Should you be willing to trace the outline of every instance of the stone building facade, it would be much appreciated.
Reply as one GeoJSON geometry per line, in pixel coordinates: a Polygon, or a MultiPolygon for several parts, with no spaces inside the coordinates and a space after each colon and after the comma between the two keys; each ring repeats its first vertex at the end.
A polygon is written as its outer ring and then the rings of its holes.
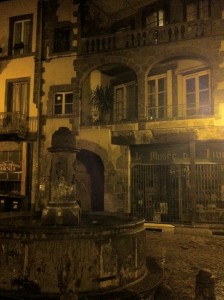
{"type": "Polygon", "coordinates": [[[38,55],[36,51],[39,38],[39,34],[37,30],[38,25],[38,1],[32,0],[24,6],[21,1],[1,1],[0,6],[0,66],[0,168],[0,211],[29,210],[31,207],[31,202],[32,192],[36,187],[34,183],[37,179],[37,160],[38,104],[37,96],[34,92],[39,85],[35,78],[35,70],[38,60],[38,55]]]}
{"type": "MultiPolygon", "coordinates": [[[[100,1],[44,0],[34,2],[37,8],[33,16],[33,38],[36,46],[33,50],[33,100],[30,104],[38,121],[36,140],[27,144],[32,145],[32,158],[27,164],[31,164],[29,176],[25,175],[31,182],[27,189],[30,195],[28,201],[33,209],[40,210],[48,203],[49,193],[50,155],[48,149],[51,144],[52,134],[61,127],[66,127],[74,132],[74,142],[80,150],[77,156],[77,192],[83,210],[130,212],[149,221],[164,222],[224,222],[224,157],[223,134],[224,128],[223,105],[223,56],[224,46],[223,42],[224,4],[222,0],[186,0],[100,1]]],[[[7,51],[1,53],[0,64],[4,70],[0,75],[0,80],[10,79],[9,72],[10,62],[15,63],[17,59],[11,57],[7,51]]],[[[15,5],[23,0],[2,1],[0,6],[15,5]]],[[[20,57],[25,63],[25,56],[20,53],[20,57]]],[[[5,90],[0,97],[5,98],[5,90]]],[[[29,15],[28,11],[20,14],[29,15]]],[[[24,73],[21,77],[29,76],[24,73]]]]}
{"type": "Polygon", "coordinates": [[[150,221],[162,222],[223,222],[223,132],[223,44],[222,17],[223,1],[176,1],[143,1],[134,7],[130,3],[118,11],[118,7],[105,3],[104,14],[98,10],[97,1],[91,6],[87,1],[81,11],[85,13],[81,20],[82,25],[79,55],[76,64],[78,82],[81,92],[80,100],[81,110],[80,132],[78,138],[78,142],[81,148],[91,147],[96,148],[105,165],[104,180],[104,209],[129,211],[150,221]],[[114,94],[112,113],[102,120],[99,109],[89,106],[89,96],[96,87],[105,87],[112,86],[114,94]],[[108,144],[105,158],[100,154],[102,150],[95,146],[95,140],[99,147],[105,140],[97,135],[99,129],[107,134],[108,144]],[[95,32],[92,26],[88,31],[88,24],[95,23],[95,32]]]}

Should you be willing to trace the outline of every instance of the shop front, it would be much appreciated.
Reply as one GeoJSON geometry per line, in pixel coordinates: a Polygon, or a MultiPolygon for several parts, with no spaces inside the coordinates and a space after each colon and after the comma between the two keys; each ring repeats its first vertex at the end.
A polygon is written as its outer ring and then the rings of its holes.
{"type": "Polygon", "coordinates": [[[5,146],[0,153],[0,211],[3,212],[20,210],[23,204],[25,198],[26,176],[26,144],[18,144],[10,143],[7,151],[5,146]]]}
{"type": "Polygon", "coordinates": [[[140,145],[131,147],[131,197],[132,213],[139,216],[144,217],[147,221],[160,222],[183,222],[224,223],[224,145],[223,141],[194,141],[189,143],[181,144],[140,145]]]}

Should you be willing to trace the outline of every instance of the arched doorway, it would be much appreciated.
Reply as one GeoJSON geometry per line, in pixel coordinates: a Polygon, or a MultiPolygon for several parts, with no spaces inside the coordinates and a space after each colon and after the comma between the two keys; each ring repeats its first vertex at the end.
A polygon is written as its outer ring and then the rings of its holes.
{"type": "Polygon", "coordinates": [[[79,183],[79,189],[78,193],[82,199],[79,199],[81,206],[83,210],[102,211],[104,210],[104,166],[102,161],[100,157],[91,151],[82,149],[77,155],[77,179],[79,183]]]}

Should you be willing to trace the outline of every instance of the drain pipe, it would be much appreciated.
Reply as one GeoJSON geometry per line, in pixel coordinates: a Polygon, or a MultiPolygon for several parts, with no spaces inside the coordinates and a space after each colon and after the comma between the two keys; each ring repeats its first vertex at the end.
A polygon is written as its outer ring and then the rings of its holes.
{"type": "Polygon", "coordinates": [[[34,89],[36,85],[37,86],[36,90],[33,91],[36,97],[36,104],[38,112],[37,121],[37,144],[36,167],[36,173],[35,188],[34,211],[38,213],[41,209],[40,200],[40,192],[39,188],[40,184],[40,164],[41,142],[41,122],[42,108],[41,101],[42,71],[41,73],[42,67],[42,57],[43,53],[42,46],[42,37],[43,17],[43,0],[38,0],[37,25],[37,37],[35,64],[35,82],[34,89]]]}

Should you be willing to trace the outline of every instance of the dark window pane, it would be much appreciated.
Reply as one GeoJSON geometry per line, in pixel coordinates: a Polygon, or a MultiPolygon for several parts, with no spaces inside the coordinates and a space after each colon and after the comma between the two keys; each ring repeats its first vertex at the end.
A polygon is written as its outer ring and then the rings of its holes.
{"type": "Polygon", "coordinates": [[[68,27],[62,27],[64,28],[59,28],[55,29],[55,35],[54,48],[54,52],[62,52],[69,51],[70,49],[70,28],[68,27]]]}
{"type": "Polygon", "coordinates": [[[208,75],[202,75],[204,76],[200,76],[199,79],[199,90],[203,90],[208,89],[209,82],[209,78],[208,75]]]}
{"type": "Polygon", "coordinates": [[[195,98],[195,94],[188,94],[187,97],[187,105],[188,107],[192,106],[190,107],[195,106],[195,101],[196,103],[195,98]]]}
{"type": "Polygon", "coordinates": [[[69,104],[73,103],[73,94],[71,93],[67,93],[69,94],[65,94],[65,103],[68,103],[66,104],[71,103],[69,104]]]}
{"type": "Polygon", "coordinates": [[[72,112],[72,104],[66,104],[65,107],[65,114],[71,114],[72,112]]]}
{"type": "Polygon", "coordinates": [[[165,90],[165,80],[166,79],[162,78],[158,80],[158,91],[160,92],[165,90]]]}
{"type": "Polygon", "coordinates": [[[209,103],[209,92],[207,91],[203,91],[199,93],[199,105],[203,105],[203,104],[205,105],[209,103]]]}
{"type": "Polygon", "coordinates": [[[62,104],[62,98],[63,98],[62,94],[56,94],[55,97],[55,104],[57,104],[55,105],[62,104]]]}
{"type": "Polygon", "coordinates": [[[62,114],[62,106],[60,105],[56,105],[55,108],[55,114],[62,114]]]}
{"type": "Polygon", "coordinates": [[[193,78],[189,79],[187,79],[186,82],[186,92],[189,93],[195,92],[195,79],[193,78]]]}
{"type": "Polygon", "coordinates": [[[149,86],[149,93],[155,93],[155,80],[150,80],[152,81],[149,81],[148,88],[149,86]]]}

